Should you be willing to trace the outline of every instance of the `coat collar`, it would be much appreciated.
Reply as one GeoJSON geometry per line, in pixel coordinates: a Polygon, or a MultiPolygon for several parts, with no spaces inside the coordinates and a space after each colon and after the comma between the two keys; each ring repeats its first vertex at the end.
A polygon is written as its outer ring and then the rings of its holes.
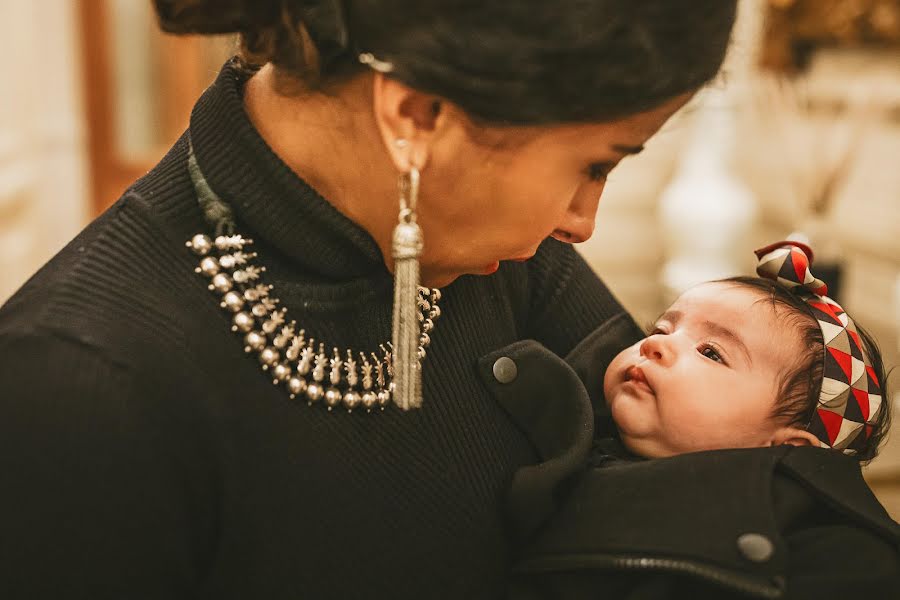
{"type": "Polygon", "coordinates": [[[806,486],[808,490],[830,505],[835,507],[858,524],[873,527],[900,547],[900,525],[892,519],[877,499],[864,479],[858,462],[851,456],[826,448],[801,447],[793,449],[781,462],[779,467],[806,486]]]}
{"type": "Polygon", "coordinates": [[[623,345],[640,338],[642,334],[630,315],[623,313],[606,322],[576,347],[564,361],[534,340],[520,341],[482,357],[479,361],[479,372],[483,381],[520,429],[528,436],[541,459],[540,463],[519,469],[512,480],[509,496],[509,512],[514,530],[523,538],[529,537],[558,506],[558,488],[585,466],[595,435],[595,413],[600,415],[598,422],[602,431],[607,430],[602,389],[603,372],[623,345]],[[500,383],[494,367],[501,360],[513,361],[517,375],[511,380],[500,383]]]}
{"type": "MultiPolygon", "coordinates": [[[[552,515],[560,513],[567,492],[581,485],[593,439],[599,430],[594,423],[609,422],[602,391],[602,375],[616,353],[643,335],[629,315],[621,315],[606,323],[583,341],[563,360],[535,341],[521,341],[484,356],[479,360],[479,373],[497,400],[533,443],[541,459],[540,463],[519,469],[513,479],[509,494],[509,511],[513,528],[521,539],[529,539],[552,515]],[[517,376],[511,381],[499,383],[493,367],[501,357],[509,359],[517,365],[517,376]]],[[[704,484],[704,476],[723,480],[723,494],[745,503],[743,507],[732,506],[731,511],[760,511],[762,506],[768,507],[757,528],[768,535],[777,536],[776,523],[770,498],[772,472],[776,468],[798,482],[826,505],[834,507],[863,527],[873,529],[896,544],[900,541],[900,526],[891,519],[867,486],[856,461],[837,452],[815,448],[778,447],[765,449],[725,450],[687,454],[666,459],[650,460],[618,467],[604,478],[625,477],[632,472],[638,481],[645,474],[658,471],[659,481],[666,472],[673,487],[666,495],[681,493],[688,504],[704,484]],[[699,477],[694,488],[679,484],[679,473],[699,477]],[[755,484],[743,494],[726,494],[727,490],[744,485],[750,478],[755,484]],[[755,469],[767,472],[751,478],[748,474],[755,469]]],[[[612,511],[619,500],[604,491],[598,502],[608,502],[612,511]]],[[[593,500],[582,498],[580,507],[593,500]]]]}

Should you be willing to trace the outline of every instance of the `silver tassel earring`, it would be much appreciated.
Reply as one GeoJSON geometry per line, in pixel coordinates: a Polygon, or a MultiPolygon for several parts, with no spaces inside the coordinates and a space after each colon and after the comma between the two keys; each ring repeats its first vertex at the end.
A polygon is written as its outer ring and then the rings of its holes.
{"type": "Polygon", "coordinates": [[[398,223],[394,230],[392,248],[395,273],[392,337],[393,397],[397,406],[404,410],[422,407],[421,381],[422,377],[419,349],[420,328],[418,314],[419,257],[423,247],[422,231],[416,221],[416,208],[419,186],[419,170],[412,166],[408,173],[401,174],[399,182],[400,210],[398,223]]]}

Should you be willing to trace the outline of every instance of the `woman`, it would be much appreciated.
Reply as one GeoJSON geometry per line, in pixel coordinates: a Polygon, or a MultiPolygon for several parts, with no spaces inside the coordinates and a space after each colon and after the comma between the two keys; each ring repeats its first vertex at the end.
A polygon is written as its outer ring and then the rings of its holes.
{"type": "MultiPolygon", "coordinates": [[[[420,598],[489,598],[503,595],[512,551],[501,503],[514,470],[538,460],[532,443],[497,404],[476,367],[479,357],[520,339],[534,338],[561,356],[600,324],[623,348],[635,333],[632,321],[569,245],[589,238],[606,175],[622,158],[633,153],[719,69],[734,16],[734,1],[672,2],[350,2],[157,0],[162,28],[176,32],[241,32],[243,60],[230,61],[194,108],[189,129],[165,158],[20,290],[0,312],[2,502],[1,585],[11,597],[420,598]],[[396,271],[400,293],[415,283],[415,261],[427,290],[394,323],[414,336],[410,362],[389,354],[396,271]],[[408,247],[392,248],[398,222],[411,226],[408,247]],[[425,240],[419,254],[414,221],[425,240]]],[[[501,360],[489,376],[508,382],[517,375],[501,360]]]]}

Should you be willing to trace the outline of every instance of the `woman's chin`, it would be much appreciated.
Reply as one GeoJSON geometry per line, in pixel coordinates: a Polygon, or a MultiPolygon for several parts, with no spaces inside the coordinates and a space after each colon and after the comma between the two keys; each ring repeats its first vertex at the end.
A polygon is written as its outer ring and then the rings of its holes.
{"type": "Polygon", "coordinates": [[[443,272],[441,273],[429,273],[431,274],[422,273],[420,284],[423,286],[431,288],[443,288],[450,285],[452,283],[462,275],[462,273],[457,273],[455,274],[443,272]]]}
{"type": "Polygon", "coordinates": [[[476,267],[449,267],[445,269],[427,269],[423,268],[420,274],[421,285],[434,288],[442,288],[448,286],[460,277],[465,275],[484,276],[494,274],[499,270],[500,262],[495,262],[476,267]]]}

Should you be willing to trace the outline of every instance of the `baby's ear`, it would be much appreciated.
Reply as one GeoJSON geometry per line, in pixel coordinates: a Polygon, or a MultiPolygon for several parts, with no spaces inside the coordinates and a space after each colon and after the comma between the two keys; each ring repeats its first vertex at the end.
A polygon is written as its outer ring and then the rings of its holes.
{"type": "Polygon", "coordinates": [[[782,445],[805,446],[820,446],[818,438],[808,431],[802,429],[791,427],[782,427],[775,432],[771,441],[771,446],[782,445]]]}

